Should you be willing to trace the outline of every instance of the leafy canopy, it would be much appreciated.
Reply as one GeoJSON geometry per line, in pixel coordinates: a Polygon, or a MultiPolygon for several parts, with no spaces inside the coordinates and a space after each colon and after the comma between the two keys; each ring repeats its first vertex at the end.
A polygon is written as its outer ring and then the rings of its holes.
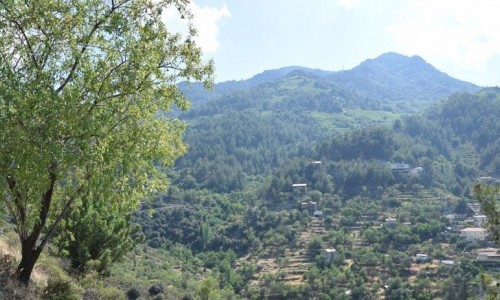
{"type": "Polygon", "coordinates": [[[189,22],[189,32],[185,36],[169,31],[162,18],[166,9],[176,9],[181,16],[190,20],[188,1],[182,0],[157,1],[151,0],[73,0],[67,1],[45,0],[33,1],[7,0],[0,3],[0,168],[2,201],[15,222],[24,250],[25,242],[29,241],[33,251],[42,249],[47,240],[70,206],[83,196],[88,199],[95,198],[108,200],[110,210],[120,207],[135,208],[139,199],[161,187],[161,175],[157,166],[169,164],[186,150],[181,138],[183,123],[159,113],[169,111],[172,104],[184,110],[189,104],[176,87],[178,80],[187,79],[201,81],[207,85],[212,83],[213,65],[202,61],[200,49],[194,43],[195,30],[189,22]],[[44,237],[37,243],[42,232],[44,237]]]}

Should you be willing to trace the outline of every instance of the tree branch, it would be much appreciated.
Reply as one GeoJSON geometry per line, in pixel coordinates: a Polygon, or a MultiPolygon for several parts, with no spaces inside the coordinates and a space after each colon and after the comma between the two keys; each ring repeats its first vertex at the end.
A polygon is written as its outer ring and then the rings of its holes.
{"type": "Polygon", "coordinates": [[[12,18],[6,18],[6,19],[14,24],[18,29],[20,31],[23,38],[26,43],[27,47],[29,51],[28,55],[32,60],[36,68],[36,69],[40,70],[40,67],[37,61],[31,44],[27,36],[23,26],[17,21],[15,16],[13,16],[12,12],[6,7],[4,7],[11,17],[12,18]]]}
{"type": "Polygon", "coordinates": [[[81,58],[87,49],[92,38],[95,33],[100,27],[114,12],[125,4],[130,1],[125,1],[121,4],[115,5],[113,0],[110,11],[104,15],[102,19],[95,23],[87,36],[83,46],[82,47],[79,54],[75,59],[70,71],[60,86],[56,90],[56,94],[63,90],[65,86],[69,83],[79,64],[81,58]]]}
{"type": "Polygon", "coordinates": [[[48,174],[49,172],[49,186],[48,188],[42,197],[41,201],[41,205],[39,213],[39,217],[38,221],[34,226],[32,231],[28,239],[31,239],[32,241],[36,241],[40,235],[43,228],[44,228],[48,215],[50,208],[51,203],[55,184],[57,180],[56,171],[56,164],[52,163],[49,167],[48,174]]]}
{"type": "Polygon", "coordinates": [[[61,212],[57,217],[55,221],[52,223],[44,237],[41,241],[39,247],[38,245],[37,249],[43,249],[43,248],[54,232],[54,231],[59,224],[67,213],[70,207],[82,192],[84,188],[84,187],[83,183],[75,192],[73,196],[66,202],[61,212]]]}
{"type": "Polygon", "coordinates": [[[7,180],[9,188],[13,197],[13,202],[18,213],[19,218],[18,223],[24,225],[26,224],[26,212],[22,205],[21,200],[21,193],[20,193],[16,182],[12,176],[7,176],[7,180]]]}

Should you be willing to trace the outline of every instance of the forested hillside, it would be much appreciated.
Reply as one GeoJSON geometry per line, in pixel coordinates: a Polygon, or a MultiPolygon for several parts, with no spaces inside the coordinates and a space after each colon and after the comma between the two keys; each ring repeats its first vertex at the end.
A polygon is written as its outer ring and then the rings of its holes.
{"type": "Polygon", "coordinates": [[[79,206],[56,235],[51,253],[62,258],[64,268],[56,272],[78,274],[74,282],[63,278],[48,286],[75,295],[85,294],[91,299],[472,299],[495,295],[499,265],[477,262],[477,248],[497,247],[494,241],[468,242],[460,237],[459,229],[473,225],[473,184],[485,178],[490,183],[500,179],[500,88],[483,88],[451,78],[417,57],[388,53],[347,71],[332,72],[295,67],[266,71],[250,79],[216,84],[213,93],[196,84],[181,83],[180,87],[192,101],[192,110],[174,113],[187,125],[183,137],[188,151],[170,167],[161,169],[168,179],[163,190],[144,202],[132,216],[118,200],[113,203],[122,214],[96,213],[104,204],[79,206]],[[118,263],[115,258],[132,248],[134,242],[136,247],[118,263]],[[72,232],[76,227],[81,229],[77,238],[72,232]],[[105,247],[115,243],[114,250],[105,247]]]}
{"type": "Polygon", "coordinates": [[[148,218],[147,207],[138,216],[149,247],[177,252],[183,248],[183,258],[194,268],[208,268],[219,287],[243,297],[262,299],[308,298],[329,299],[344,295],[346,299],[363,299],[378,295],[390,299],[401,299],[394,295],[406,295],[412,299],[433,298],[456,299],[458,293],[472,293],[479,285],[479,267],[462,249],[476,249],[480,244],[469,245],[445,228],[451,225],[443,215],[466,212],[467,203],[471,203],[471,187],[481,177],[498,177],[500,145],[499,141],[500,89],[487,88],[475,93],[455,93],[443,101],[438,101],[417,114],[394,114],[384,120],[370,119],[368,112],[380,109],[379,103],[300,70],[296,70],[281,78],[250,89],[225,95],[198,106],[182,117],[190,124],[185,136],[191,150],[170,170],[173,186],[153,203],[155,213],[148,218]],[[355,126],[347,130],[331,120],[347,115],[357,116],[350,120],[355,126]],[[338,256],[332,261],[324,261],[323,248],[336,248],[338,256]],[[415,260],[415,255],[424,252],[437,260],[425,264],[415,260]],[[438,260],[451,260],[465,264],[452,267],[438,266],[438,260]],[[390,166],[396,163],[409,166],[408,173],[395,172],[390,166]],[[393,218],[397,224],[393,227],[383,227],[384,220],[393,218]],[[312,215],[315,210],[323,212],[319,220],[312,215]],[[457,283],[463,290],[455,291],[457,283]],[[303,188],[294,187],[299,182],[303,188]]]}

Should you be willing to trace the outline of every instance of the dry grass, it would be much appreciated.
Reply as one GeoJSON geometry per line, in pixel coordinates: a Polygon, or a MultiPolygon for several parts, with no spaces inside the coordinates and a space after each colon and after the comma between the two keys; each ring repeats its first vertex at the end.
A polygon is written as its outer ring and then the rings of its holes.
{"type": "Polygon", "coordinates": [[[27,287],[19,283],[15,278],[15,272],[17,265],[15,257],[9,254],[0,251],[0,299],[24,300],[25,299],[36,299],[40,298],[40,290],[36,284],[27,287]]]}
{"type": "Polygon", "coordinates": [[[29,287],[27,287],[19,283],[15,278],[15,273],[18,263],[21,258],[19,241],[14,233],[8,232],[0,237],[0,299],[39,299],[41,295],[41,291],[46,287],[48,278],[49,277],[44,266],[47,263],[54,263],[52,262],[46,262],[46,259],[43,255],[33,271],[31,278],[32,282],[29,287]]]}

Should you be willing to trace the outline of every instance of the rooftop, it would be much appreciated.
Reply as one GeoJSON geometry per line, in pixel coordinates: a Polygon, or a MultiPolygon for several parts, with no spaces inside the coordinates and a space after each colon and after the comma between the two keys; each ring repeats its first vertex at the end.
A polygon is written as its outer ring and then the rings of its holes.
{"type": "Polygon", "coordinates": [[[465,228],[459,231],[462,232],[484,232],[488,231],[484,228],[480,227],[468,227],[470,228],[465,228]]]}

